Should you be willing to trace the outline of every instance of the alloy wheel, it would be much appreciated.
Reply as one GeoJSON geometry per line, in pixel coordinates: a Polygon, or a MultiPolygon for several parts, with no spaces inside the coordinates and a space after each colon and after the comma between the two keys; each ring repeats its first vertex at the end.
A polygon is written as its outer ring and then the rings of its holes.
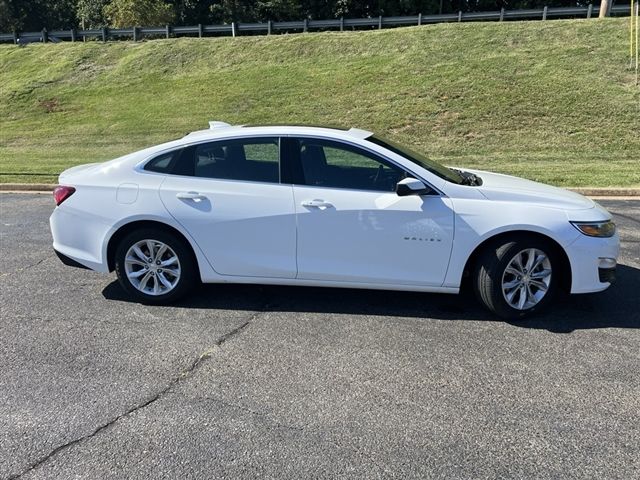
{"type": "Polygon", "coordinates": [[[541,250],[534,248],[528,248],[517,253],[509,262],[503,273],[501,285],[504,298],[511,307],[517,310],[527,310],[537,305],[546,295],[550,287],[552,272],[551,263],[547,254],[541,250]]]}
{"type": "Polygon", "coordinates": [[[154,296],[163,295],[174,289],[180,280],[181,271],[179,258],[173,249],[165,243],[151,239],[144,239],[131,246],[125,256],[125,272],[129,281],[136,289],[145,294],[154,296]]]}

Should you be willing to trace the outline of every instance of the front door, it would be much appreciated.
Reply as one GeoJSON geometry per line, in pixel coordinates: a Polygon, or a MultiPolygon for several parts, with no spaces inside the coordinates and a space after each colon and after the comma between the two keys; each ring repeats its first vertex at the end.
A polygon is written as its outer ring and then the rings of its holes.
{"type": "Polygon", "coordinates": [[[304,180],[293,187],[298,226],[297,258],[299,279],[308,279],[372,283],[406,284],[440,286],[444,280],[452,247],[454,214],[448,198],[434,195],[400,197],[395,192],[395,184],[407,175],[402,169],[371,153],[354,146],[322,139],[297,138],[288,151],[300,164],[304,180]]]}

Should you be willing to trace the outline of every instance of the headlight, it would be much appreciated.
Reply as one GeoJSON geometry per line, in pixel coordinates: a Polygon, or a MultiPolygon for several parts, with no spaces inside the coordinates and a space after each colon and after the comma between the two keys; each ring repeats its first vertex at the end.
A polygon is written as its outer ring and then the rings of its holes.
{"type": "Polygon", "coordinates": [[[616,228],[615,223],[610,220],[606,221],[596,222],[571,222],[573,226],[577,228],[579,231],[585,235],[593,237],[611,237],[615,234],[616,228]]]}

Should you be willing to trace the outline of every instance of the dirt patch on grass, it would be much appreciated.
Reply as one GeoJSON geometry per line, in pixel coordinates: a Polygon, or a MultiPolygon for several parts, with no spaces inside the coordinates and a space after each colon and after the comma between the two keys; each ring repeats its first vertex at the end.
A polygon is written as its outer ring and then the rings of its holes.
{"type": "Polygon", "coordinates": [[[41,100],[38,102],[38,106],[43,109],[47,113],[51,113],[58,112],[63,110],[58,99],[54,98],[50,98],[52,99],[41,100]]]}

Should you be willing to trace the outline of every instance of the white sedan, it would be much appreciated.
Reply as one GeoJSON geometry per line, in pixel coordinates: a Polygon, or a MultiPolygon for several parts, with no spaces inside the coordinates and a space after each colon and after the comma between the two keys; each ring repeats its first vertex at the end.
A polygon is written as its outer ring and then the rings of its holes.
{"type": "Polygon", "coordinates": [[[141,302],[169,303],[192,291],[198,281],[339,287],[455,293],[468,281],[483,304],[502,318],[518,318],[546,306],[557,292],[584,293],[602,291],[613,282],[620,241],[610,214],[595,202],[575,193],[514,177],[486,172],[447,168],[365,130],[295,126],[234,126],[212,121],[208,129],[104,163],[74,167],[62,173],[54,195],[57,206],[50,219],[54,249],[64,263],[106,273],[115,270],[124,289],[141,302]]]}

